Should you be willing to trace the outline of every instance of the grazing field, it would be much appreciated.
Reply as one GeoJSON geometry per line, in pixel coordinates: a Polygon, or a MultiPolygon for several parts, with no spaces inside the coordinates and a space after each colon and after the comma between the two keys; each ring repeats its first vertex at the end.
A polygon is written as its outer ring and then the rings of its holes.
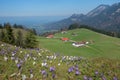
{"type": "Polygon", "coordinates": [[[109,58],[120,59],[120,39],[118,38],[116,38],[108,36],[98,33],[85,29],[78,29],[74,30],[68,31],[63,34],[62,33],[58,33],[53,36],[56,38],[48,38],[50,39],[43,37],[38,37],[39,42],[39,46],[43,48],[45,48],[53,52],[58,53],[65,55],[80,56],[92,58],[95,57],[102,57],[109,58]],[[86,41],[91,42],[88,45],[80,47],[76,47],[72,46],[72,42],[71,41],[65,42],[61,41],[60,38],[62,37],[66,37],[73,41],[86,41]],[[74,35],[71,34],[76,34],[74,35]]]}

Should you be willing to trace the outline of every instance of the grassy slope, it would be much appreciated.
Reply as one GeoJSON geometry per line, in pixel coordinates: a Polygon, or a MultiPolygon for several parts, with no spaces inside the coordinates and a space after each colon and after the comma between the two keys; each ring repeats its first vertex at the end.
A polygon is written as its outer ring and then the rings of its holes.
{"type": "Polygon", "coordinates": [[[47,39],[43,37],[40,37],[38,38],[40,42],[40,47],[43,47],[48,49],[54,52],[61,53],[65,55],[71,55],[89,57],[102,57],[111,58],[115,58],[119,59],[120,57],[120,39],[111,37],[101,34],[85,29],[76,29],[78,30],[73,30],[69,31],[65,34],[58,33],[54,35],[56,36],[54,37],[67,37],[71,39],[71,40],[78,41],[88,41],[93,40],[94,42],[93,44],[89,44],[87,48],[86,46],[77,48],[72,46],[71,44],[73,43],[70,42],[62,42],[61,40],[57,39],[47,39]],[[73,36],[70,34],[75,33],[77,34],[77,36],[73,36]]]}
{"type": "Polygon", "coordinates": [[[120,79],[120,73],[119,66],[120,62],[119,60],[109,59],[100,58],[94,59],[88,59],[80,58],[80,60],[77,60],[73,61],[67,59],[67,57],[63,59],[63,57],[61,56],[56,56],[56,58],[48,59],[47,56],[52,56],[54,57],[55,55],[47,50],[41,49],[24,49],[17,47],[11,46],[13,45],[3,44],[1,41],[0,43],[0,80],[24,80],[26,79],[22,79],[22,75],[24,75],[28,78],[26,80],[83,80],[84,76],[90,77],[94,80],[102,80],[101,74],[103,74],[103,78],[104,77],[108,80],[113,80],[113,77],[118,77],[116,78],[120,79]],[[73,71],[69,73],[68,70],[70,68],[75,66],[77,67],[73,71]],[[54,67],[56,71],[50,72],[50,67],[54,67]],[[34,75],[32,79],[30,79],[30,70],[32,70],[32,74],[34,75]],[[41,71],[43,71],[44,69],[47,73],[47,75],[42,75],[41,71]],[[44,62],[48,63],[47,64],[47,66],[45,67],[40,64],[44,62]],[[21,69],[18,69],[17,64],[19,63],[21,63],[21,69]],[[76,70],[80,71],[80,75],[75,75],[76,70]],[[6,62],[4,59],[5,55],[8,59],[6,62]],[[55,74],[55,78],[54,79],[52,78],[52,74],[55,74]],[[96,71],[98,71],[98,75],[95,74],[96,71]],[[12,55],[13,57],[16,59],[11,59],[12,55]],[[13,56],[13,54],[15,51],[15,55],[13,56]],[[18,60],[18,63],[17,62],[16,64],[16,60],[18,60]],[[35,62],[37,64],[32,64],[35,62]],[[59,63],[60,65],[57,64],[59,63]],[[3,45],[5,46],[2,46],[3,45]],[[27,56],[28,55],[30,56],[27,56]]]}

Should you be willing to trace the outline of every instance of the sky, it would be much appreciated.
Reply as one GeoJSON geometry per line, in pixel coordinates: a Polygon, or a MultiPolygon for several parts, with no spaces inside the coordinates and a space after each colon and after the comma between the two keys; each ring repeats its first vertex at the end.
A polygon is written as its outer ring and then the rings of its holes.
{"type": "Polygon", "coordinates": [[[104,4],[111,5],[115,3],[120,2],[120,0],[0,0],[0,16],[69,16],[75,13],[78,14],[82,13],[85,14],[89,12],[91,10],[95,8],[101,4],[104,4]]]}

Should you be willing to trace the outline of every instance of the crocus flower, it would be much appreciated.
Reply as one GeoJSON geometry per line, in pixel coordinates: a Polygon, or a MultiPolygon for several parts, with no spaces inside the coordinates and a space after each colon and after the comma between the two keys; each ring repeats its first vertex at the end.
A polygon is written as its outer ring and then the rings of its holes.
{"type": "Polygon", "coordinates": [[[32,74],[30,74],[30,78],[33,78],[34,75],[32,74]]]}
{"type": "Polygon", "coordinates": [[[81,73],[77,70],[75,73],[75,75],[79,75],[81,73]]]}
{"type": "Polygon", "coordinates": [[[4,45],[5,44],[1,44],[2,48],[4,45]]]}
{"type": "Polygon", "coordinates": [[[52,74],[52,78],[55,78],[55,74],[52,74]]]}
{"type": "Polygon", "coordinates": [[[42,66],[47,66],[47,63],[41,63],[42,66]]]}
{"type": "Polygon", "coordinates": [[[58,63],[58,66],[60,66],[60,63],[58,63]]]}
{"type": "Polygon", "coordinates": [[[113,80],[118,80],[117,77],[116,78],[114,75],[113,80]]]}
{"type": "Polygon", "coordinates": [[[50,71],[52,72],[56,70],[55,69],[54,67],[50,67],[50,71]]]}
{"type": "Polygon", "coordinates": [[[7,61],[9,59],[5,56],[4,55],[4,60],[7,61]]]}
{"type": "Polygon", "coordinates": [[[12,56],[15,56],[15,53],[12,53],[12,56]]]}
{"type": "Polygon", "coordinates": [[[20,53],[23,53],[23,51],[20,51],[20,53]]]}
{"type": "Polygon", "coordinates": [[[100,73],[97,71],[95,71],[95,75],[98,75],[100,73]]]}
{"type": "Polygon", "coordinates": [[[44,70],[42,70],[41,73],[42,75],[46,75],[46,71],[44,70]]]}
{"type": "Polygon", "coordinates": [[[38,58],[34,57],[33,56],[33,60],[36,60],[38,58]]]}
{"type": "Polygon", "coordinates": [[[73,67],[70,67],[68,70],[69,73],[73,71],[74,70],[73,67]]]}
{"type": "Polygon", "coordinates": [[[18,63],[18,59],[15,59],[15,63],[17,64],[18,63]]]}
{"type": "Polygon", "coordinates": [[[26,80],[27,76],[26,78],[26,75],[22,75],[22,80],[26,80]]]}
{"type": "Polygon", "coordinates": [[[91,78],[91,77],[87,79],[89,80],[94,80],[91,78]]]}
{"type": "Polygon", "coordinates": [[[41,56],[41,53],[38,53],[39,56],[41,56]]]}
{"type": "Polygon", "coordinates": [[[84,75],[83,79],[86,80],[88,79],[86,75],[84,75]]]}
{"type": "Polygon", "coordinates": [[[17,66],[19,70],[21,68],[21,64],[18,63],[17,66]]]}
{"type": "Polygon", "coordinates": [[[37,63],[34,61],[33,64],[34,65],[37,63]]]}
{"type": "Polygon", "coordinates": [[[14,58],[12,55],[11,60],[15,60],[15,56],[14,58]]]}
{"type": "Polygon", "coordinates": [[[22,65],[24,61],[22,60],[20,60],[20,62],[22,65]]]}
{"type": "Polygon", "coordinates": [[[34,73],[33,72],[32,68],[31,70],[30,68],[30,74],[34,73]]]}
{"type": "Polygon", "coordinates": [[[106,80],[107,79],[103,76],[102,75],[102,80],[106,80]]]}

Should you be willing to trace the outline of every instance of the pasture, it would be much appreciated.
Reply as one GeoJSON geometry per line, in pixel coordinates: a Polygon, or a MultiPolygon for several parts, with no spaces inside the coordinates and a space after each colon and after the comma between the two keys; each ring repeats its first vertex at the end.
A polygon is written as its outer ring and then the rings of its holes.
{"type": "Polygon", "coordinates": [[[54,37],[56,38],[50,38],[50,39],[43,37],[38,37],[39,42],[39,46],[43,48],[45,48],[55,53],[59,53],[63,55],[80,56],[91,58],[96,57],[102,57],[109,58],[120,59],[120,39],[108,36],[98,33],[85,29],[78,29],[74,30],[68,31],[64,34],[60,33],[55,34],[54,37]],[[90,41],[88,42],[92,41],[93,42],[85,46],[79,47],[78,48],[73,46],[72,47],[72,42],[64,42],[59,39],[62,37],[66,37],[70,39],[70,40],[77,41],[90,41]],[[71,35],[74,34],[73,33],[77,35],[75,36],[71,35]]]}

